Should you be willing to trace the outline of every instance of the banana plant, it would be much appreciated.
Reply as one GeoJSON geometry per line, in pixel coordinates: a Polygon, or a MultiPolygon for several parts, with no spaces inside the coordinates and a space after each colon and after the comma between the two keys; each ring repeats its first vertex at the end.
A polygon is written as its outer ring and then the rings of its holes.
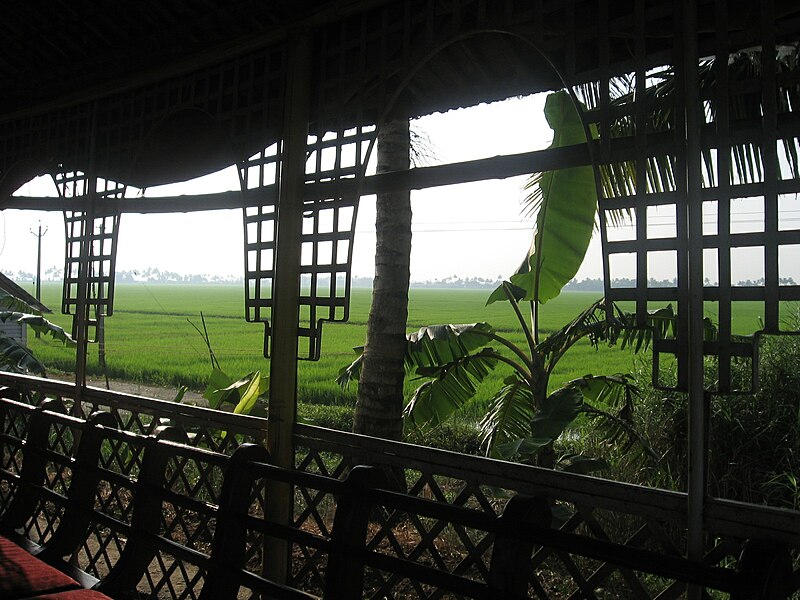
{"type": "MultiPolygon", "coordinates": [[[[606,318],[604,300],[596,301],[571,322],[538,343],[532,343],[533,336],[521,311],[511,283],[506,281],[501,288],[505,291],[529,345],[523,349],[486,323],[429,326],[407,336],[406,370],[424,381],[415,391],[405,407],[405,430],[435,428],[469,403],[486,377],[498,367],[510,371],[501,387],[489,401],[487,411],[479,426],[485,453],[489,456],[511,460],[515,459],[570,471],[584,473],[606,466],[602,460],[575,455],[557,458],[547,451],[581,414],[596,423],[611,440],[625,439],[626,447],[636,446],[647,459],[658,461],[657,456],[633,426],[633,405],[638,390],[626,374],[581,376],[552,391],[548,391],[549,380],[559,361],[575,343],[587,338],[596,348],[603,341],[614,342],[621,331],[623,320],[606,318]]],[[[359,379],[361,356],[340,371],[338,383],[343,386],[359,379]]]]}
{"type": "MultiPolygon", "coordinates": [[[[609,434],[624,430],[629,436],[637,437],[630,423],[635,388],[626,375],[585,375],[548,394],[549,379],[559,360],[578,341],[587,337],[594,345],[609,337],[611,320],[605,318],[603,302],[597,302],[544,341],[539,341],[538,306],[557,296],[581,265],[593,233],[597,211],[597,195],[592,167],[577,167],[534,175],[526,187],[529,192],[526,202],[536,214],[536,233],[519,270],[490,296],[488,302],[509,301],[525,335],[526,347],[521,348],[486,324],[429,326],[409,336],[405,367],[427,380],[417,389],[404,409],[405,428],[435,427],[466,404],[489,373],[502,363],[511,372],[489,402],[488,410],[480,424],[485,452],[491,456],[520,459],[554,467],[553,443],[581,413],[609,424],[609,434]],[[531,325],[526,324],[519,303],[530,302],[531,325]]],[[[592,131],[585,128],[573,98],[565,91],[549,94],[545,104],[545,116],[554,133],[551,148],[585,144],[592,131]]],[[[360,358],[341,372],[338,380],[343,386],[358,377],[360,358]]],[[[593,468],[598,464],[574,456],[560,466],[573,470],[593,468]]]]}
{"type": "MultiPolygon", "coordinates": [[[[49,335],[55,340],[68,345],[74,345],[75,341],[63,328],[49,321],[41,315],[39,309],[18,295],[12,294],[0,288],[0,322],[17,322],[29,327],[34,331],[44,335],[49,335]]],[[[5,334],[0,331],[0,369],[26,374],[45,376],[46,372],[45,366],[36,358],[29,348],[17,340],[5,334]]]]}
{"type": "Polygon", "coordinates": [[[223,371],[213,351],[203,313],[201,312],[202,329],[188,319],[189,324],[202,336],[208,350],[212,370],[203,397],[207,399],[211,408],[220,409],[225,404],[233,405],[233,413],[259,416],[266,416],[267,393],[269,388],[269,378],[258,370],[251,372],[240,378],[231,377],[223,371]]]}

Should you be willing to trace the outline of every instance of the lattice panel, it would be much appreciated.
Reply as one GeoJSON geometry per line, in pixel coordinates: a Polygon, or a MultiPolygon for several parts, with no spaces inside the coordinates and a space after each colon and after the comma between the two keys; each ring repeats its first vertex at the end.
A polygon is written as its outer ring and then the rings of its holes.
{"type": "MultiPolygon", "coordinates": [[[[371,456],[381,455],[394,470],[404,469],[408,494],[497,515],[513,493],[545,494],[556,503],[554,525],[591,539],[607,540],[671,557],[685,553],[685,497],[674,493],[585,478],[512,464],[503,465],[473,457],[466,464],[449,453],[428,448],[421,449],[379,440],[355,439],[344,433],[298,425],[296,469],[303,472],[323,474],[338,479],[371,456]]],[[[485,580],[491,541],[469,531],[427,518],[387,513],[375,516],[369,532],[371,543],[385,552],[431,562],[452,573],[462,573],[478,581],[485,580]]],[[[602,595],[602,590],[617,589],[628,592],[631,598],[678,597],[682,588],[672,580],[641,575],[568,552],[542,548],[534,553],[530,592],[532,597],[554,598],[602,595]]],[[[169,488],[199,500],[199,504],[164,505],[163,535],[184,541],[205,554],[215,524],[203,516],[203,503],[217,503],[223,474],[211,453],[177,447],[168,464],[169,488]]],[[[193,597],[174,590],[198,589],[203,577],[190,557],[178,557],[162,551],[151,566],[155,568],[139,584],[144,594],[158,590],[169,597],[193,597]],[[160,568],[166,569],[164,578],[153,575],[160,568]]],[[[720,531],[707,529],[706,563],[731,567],[740,548],[740,535],[754,535],[754,524],[748,521],[749,509],[728,507],[724,520],[729,524],[720,531]]],[[[307,532],[325,536],[330,534],[337,498],[310,486],[295,487],[294,526],[307,532]]],[[[307,591],[321,591],[327,557],[312,547],[294,543],[291,579],[307,591]]],[[[107,441],[99,466],[112,472],[137,474],[141,464],[141,444],[126,434],[119,434],[124,443],[107,441]]],[[[422,584],[372,572],[367,597],[398,597],[402,589],[406,598],[439,597],[422,584]]],[[[126,523],[130,517],[128,492],[110,475],[95,507],[126,523]]],[[[101,572],[113,547],[125,541],[117,532],[97,530],[90,550],[84,550],[79,561],[101,572]]],[[[41,506],[38,527],[30,530],[32,537],[47,537],[58,522],[58,512],[41,506]]],[[[53,450],[67,457],[73,443],[67,429],[54,428],[50,437],[53,450]]],[[[249,515],[262,517],[265,500],[263,481],[257,481],[251,491],[249,515]]],[[[257,573],[260,562],[259,535],[254,532],[249,543],[248,568],[257,573]]],[[[48,485],[63,487],[67,477],[53,467],[48,485]]],[[[20,431],[19,419],[6,417],[4,423],[16,423],[11,431],[20,431]]],[[[752,512],[758,519],[765,508],[757,506],[752,512]]],[[[158,415],[152,414],[145,420],[158,421],[158,415]]],[[[786,534],[797,530],[789,523],[786,534]]],[[[53,389],[55,382],[41,381],[53,389]]],[[[139,414],[150,412],[144,406],[139,414]]]]}
{"type": "MultiPolygon", "coordinates": [[[[63,496],[68,490],[72,475],[69,458],[73,456],[76,446],[76,440],[72,428],[63,423],[53,422],[50,427],[49,442],[49,449],[53,449],[53,454],[47,462],[47,475],[45,486],[63,496]]],[[[32,516],[23,529],[25,535],[39,544],[46,542],[57,528],[65,508],[50,501],[40,500],[32,516]]]]}
{"type": "MultiPolygon", "coordinates": [[[[487,476],[456,467],[436,450],[426,449],[426,467],[422,468],[413,451],[406,455],[399,445],[388,448],[379,443],[374,446],[345,446],[338,434],[325,441],[323,431],[318,438],[304,437],[298,450],[297,470],[337,476],[372,453],[396,456],[395,468],[405,467],[408,494],[479,510],[495,515],[500,513],[509,497],[515,493],[534,494],[539,484],[535,475],[513,478],[518,483],[508,488],[475,485],[474,481],[487,481],[487,476]]],[[[686,535],[682,513],[653,512],[634,507],[630,496],[611,503],[601,490],[580,489],[577,501],[567,485],[560,490],[545,483],[555,504],[553,526],[587,538],[612,542],[669,556],[682,556],[685,551],[686,535]]],[[[370,527],[369,538],[371,546],[386,554],[434,564],[440,569],[463,575],[481,583],[487,580],[492,541],[479,533],[428,518],[378,511],[370,527]]],[[[645,575],[569,552],[541,547],[535,550],[532,560],[533,570],[529,585],[529,597],[544,599],[604,597],[612,589],[615,596],[642,600],[682,597],[686,586],[667,578],[645,575]]],[[[365,584],[364,598],[439,598],[443,593],[421,583],[371,569],[365,584]]],[[[326,533],[332,522],[332,498],[309,490],[297,489],[295,508],[296,527],[326,533]]],[[[295,556],[302,556],[302,561],[293,565],[292,580],[306,589],[322,589],[324,561],[311,549],[295,546],[295,556]]],[[[742,541],[731,536],[709,532],[704,562],[729,566],[735,563],[742,541]]]]}
{"type": "MultiPolygon", "coordinates": [[[[678,317],[666,336],[654,335],[654,383],[658,388],[687,390],[688,366],[689,265],[691,256],[703,263],[703,295],[708,320],[704,353],[715,358],[707,364],[706,388],[718,392],[750,391],[756,378],[758,334],[796,330],[790,302],[800,299],[800,289],[792,276],[800,255],[800,228],[792,220],[800,178],[798,172],[798,127],[794,116],[800,95],[797,73],[797,47],[777,46],[770,3],[761,4],[761,37],[732,43],[726,32],[735,27],[729,17],[726,2],[716,2],[714,18],[718,34],[704,51],[709,57],[698,65],[702,106],[701,131],[688,133],[701,141],[701,156],[687,155],[685,88],[688,84],[679,44],[660,66],[653,66],[647,41],[653,34],[645,17],[645,3],[638,2],[631,34],[634,71],[616,76],[606,62],[600,69],[611,81],[598,80],[583,96],[589,106],[588,118],[599,133],[598,155],[603,183],[601,214],[607,299],[624,303],[633,302],[638,327],[649,324],[648,310],[671,304],[678,317]],[[692,237],[687,189],[702,186],[702,244],[692,237]],[[755,377],[743,381],[733,380],[733,363],[747,362],[755,377]],[[691,161],[702,166],[691,181],[686,176],[691,161]],[[753,313],[746,325],[736,329],[734,320],[753,313]],[[758,45],[763,51],[740,51],[758,45]]],[[[609,35],[602,30],[598,38],[598,55],[607,62],[609,54],[609,35]]],[[[681,38],[680,9],[672,20],[676,40],[681,38]]]]}
{"type": "MultiPolygon", "coordinates": [[[[307,148],[306,179],[307,183],[325,183],[324,190],[330,189],[330,195],[324,192],[322,197],[305,199],[301,242],[299,335],[303,340],[298,351],[300,358],[315,360],[319,358],[323,321],[346,321],[349,317],[349,306],[353,245],[358,204],[358,183],[363,175],[370,148],[377,132],[373,125],[309,136],[307,148]]],[[[247,191],[262,188],[266,197],[272,196],[272,201],[244,209],[246,320],[265,323],[264,355],[269,356],[270,323],[273,299],[272,294],[276,262],[277,201],[274,197],[279,168],[279,154],[277,146],[271,146],[240,165],[242,188],[247,191]]]]}
{"type": "MultiPolygon", "coordinates": [[[[475,531],[430,518],[393,511],[389,512],[378,510],[369,528],[367,546],[382,553],[419,562],[430,563],[445,571],[485,582],[488,578],[492,540],[483,532],[475,531]]],[[[410,468],[405,470],[407,490],[410,495],[480,510],[493,515],[499,514],[508,498],[508,491],[476,485],[471,481],[410,468]]],[[[298,486],[295,495],[295,527],[328,535],[333,521],[335,502],[332,495],[298,486]]],[[[366,572],[364,598],[430,598],[441,596],[427,585],[368,567],[366,572]]],[[[341,454],[322,447],[303,446],[297,453],[297,470],[339,478],[364,459],[347,453],[341,454]]],[[[314,549],[295,544],[294,554],[303,558],[293,564],[292,581],[306,589],[320,590],[324,579],[325,556],[314,549]]]]}
{"type": "Polygon", "coordinates": [[[323,321],[339,322],[348,321],[353,247],[359,195],[357,185],[364,173],[371,143],[375,136],[375,127],[369,126],[346,131],[328,132],[321,136],[311,136],[308,144],[307,181],[329,183],[333,192],[330,197],[305,201],[301,241],[300,322],[300,335],[308,339],[306,358],[319,359],[323,321]],[[343,182],[353,184],[349,191],[338,189],[343,182]]]}
{"type": "Polygon", "coordinates": [[[272,300],[272,287],[276,262],[275,251],[275,244],[277,232],[277,198],[276,193],[279,165],[277,143],[255,155],[239,166],[242,189],[249,190],[264,188],[272,188],[271,197],[257,206],[247,207],[243,211],[245,254],[245,317],[248,322],[263,322],[265,326],[265,357],[269,354],[268,349],[272,300]]]}
{"type": "MultiPolygon", "coordinates": [[[[3,412],[0,421],[0,469],[19,476],[22,466],[23,456],[20,440],[24,439],[27,434],[28,420],[25,414],[11,410],[3,412]]],[[[10,503],[17,486],[10,480],[4,479],[0,483],[0,508],[4,510],[10,503]]]]}
{"type": "Polygon", "coordinates": [[[71,558],[83,570],[100,579],[108,573],[126,546],[128,534],[127,527],[131,526],[135,508],[133,499],[135,490],[127,478],[138,479],[145,449],[145,437],[121,436],[103,440],[97,466],[101,469],[101,477],[95,496],[94,511],[111,518],[107,523],[119,523],[123,526],[109,525],[100,526],[94,518],[86,539],[71,558]]]}
{"type": "MultiPolygon", "coordinates": [[[[62,313],[73,315],[73,336],[76,335],[77,321],[75,317],[78,309],[81,277],[82,247],[87,247],[89,260],[86,280],[89,287],[86,305],[89,327],[97,327],[98,319],[112,315],[115,284],[115,267],[120,214],[103,215],[102,210],[95,214],[81,211],[64,211],[66,249],[62,301],[62,313]]],[[[92,194],[89,178],[81,172],[56,173],[55,180],[60,196],[65,199],[85,197],[92,194]]],[[[104,202],[122,199],[126,189],[125,185],[97,178],[94,185],[95,206],[102,206],[104,202]]]]}
{"type": "MultiPolygon", "coordinates": [[[[647,17],[645,3],[637,2],[634,19],[626,33],[635,41],[632,46],[634,69],[627,73],[612,73],[608,62],[612,40],[623,32],[610,30],[607,5],[601,9],[596,42],[602,76],[592,84],[581,88],[579,94],[589,108],[588,119],[599,138],[598,152],[594,158],[600,165],[603,196],[600,203],[606,297],[627,309],[632,301],[638,327],[648,324],[648,310],[654,305],[672,304],[680,316],[688,311],[686,284],[688,259],[686,195],[679,191],[685,188],[684,123],[680,99],[680,47],[675,47],[662,64],[654,67],[645,40],[654,33],[647,17]],[[654,92],[658,83],[671,78],[675,83],[671,94],[654,92]],[[620,150],[616,139],[625,139],[625,150],[620,150]]],[[[654,340],[654,379],[657,385],[685,386],[688,329],[685,316],[678,326],[674,340],[654,340]],[[680,381],[660,382],[658,374],[659,357],[665,352],[677,357],[680,381]]],[[[681,28],[680,11],[676,10],[668,25],[679,37],[681,28]]]]}

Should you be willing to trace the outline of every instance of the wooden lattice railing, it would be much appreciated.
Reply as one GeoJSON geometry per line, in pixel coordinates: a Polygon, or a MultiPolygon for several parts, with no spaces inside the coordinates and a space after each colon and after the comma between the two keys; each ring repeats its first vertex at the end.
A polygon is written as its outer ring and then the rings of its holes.
{"type": "MultiPolygon", "coordinates": [[[[675,578],[626,567],[622,556],[614,564],[592,557],[592,545],[611,541],[625,550],[641,551],[656,562],[684,555],[686,494],[646,488],[386,441],[304,425],[295,426],[296,470],[341,478],[354,464],[381,462],[396,476],[404,476],[407,494],[497,515],[514,493],[545,496],[553,500],[561,529],[579,536],[575,550],[549,546],[535,548],[529,591],[534,598],[674,598],[683,595],[687,585],[675,578]]],[[[66,383],[2,374],[0,396],[37,404],[45,397],[57,398],[82,419],[100,407],[112,413],[120,426],[140,435],[106,442],[104,468],[130,477],[140,467],[141,439],[166,423],[179,424],[192,432],[191,443],[214,451],[178,454],[170,459],[171,486],[205,503],[217,503],[221,473],[212,456],[219,452],[230,454],[241,442],[262,440],[265,421],[90,388],[83,390],[80,402],[75,402],[75,387],[66,383]]],[[[491,537],[482,532],[411,513],[384,511],[374,515],[367,546],[389,556],[435,565],[438,569],[485,582],[490,575],[491,537]]],[[[743,540],[750,538],[791,547],[796,560],[800,547],[800,513],[709,499],[706,511],[706,564],[735,567],[743,540]]],[[[331,491],[315,488],[311,477],[307,484],[295,485],[294,526],[308,534],[330,535],[336,500],[331,491]]],[[[145,580],[151,597],[195,598],[199,584],[197,572],[178,556],[159,557],[145,580]]],[[[99,528],[74,559],[83,568],[99,578],[106,573],[115,553],[125,545],[125,526],[99,528]]],[[[374,568],[367,572],[365,595],[372,598],[438,598],[446,595],[418,581],[374,568]]],[[[317,594],[323,589],[326,554],[312,544],[297,542],[292,545],[290,583],[317,594]]],[[[215,526],[197,511],[177,508],[164,516],[165,531],[202,552],[215,526]]],[[[99,509],[123,524],[128,522],[131,491],[115,484],[112,476],[106,493],[98,498],[99,509]]],[[[44,501],[27,533],[35,541],[47,540],[60,521],[59,508],[44,501]]],[[[0,432],[5,437],[24,438],[28,412],[21,411],[16,415],[5,415],[0,432]]],[[[52,445],[69,457],[74,441],[72,428],[62,426],[51,431],[52,445]]],[[[17,473],[21,465],[21,450],[2,443],[2,469],[17,473]]],[[[48,486],[63,493],[68,465],[52,463],[48,486]]],[[[249,564],[254,571],[260,567],[260,537],[255,534],[250,542],[249,564]]],[[[5,510],[13,490],[0,486],[0,511],[5,510]]],[[[262,514],[264,494],[253,493],[252,512],[262,514]]],[[[800,596],[800,575],[796,569],[791,582],[795,598],[800,596]]]]}

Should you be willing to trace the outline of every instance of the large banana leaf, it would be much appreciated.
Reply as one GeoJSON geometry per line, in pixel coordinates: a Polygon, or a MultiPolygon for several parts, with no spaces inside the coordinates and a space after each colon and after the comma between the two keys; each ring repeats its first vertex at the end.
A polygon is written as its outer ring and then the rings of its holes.
{"type": "MultiPolygon", "coordinates": [[[[586,375],[566,383],[548,396],[539,409],[532,414],[532,402],[516,391],[511,389],[508,398],[496,398],[492,408],[501,407],[506,411],[516,410],[521,415],[528,415],[527,423],[522,426],[523,418],[517,418],[519,424],[513,432],[509,430],[495,433],[493,455],[508,459],[518,455],[532,457],[544,447],[557,439],[579,414],[587,412],[594,416],[606,416],[614,427],[609,427],[607,431],[618,435],[622,426],[629,422],[632,409],[632,385],[628,376],[622,375],[600,376],[586,375]],[[616,415],[589,405],[588,401],[612,408],[619,408],[616,415]]],[[[486,426],[499,429],[503,425],[496,419],[491,423],[486,426]]]]}
{"type": "Polygon", "coordinates": [[[540,408],[531,420],[531,433],[534,438],[554,440],[558,438],[567,426],[572,423],[580,412],[583,405],[583,395],[579,386],[567,384],[551,393],[545,400],[540,408]]]}
{"type": "Polygon", "coordinates": [[[596,430],[600,432],[606,443],[620,446],[622,452],[629,453],[641,464],[650,463],[658,464],[660,458],[637,428],[634,421],[634,399],[640,392],[633,382],[633,377],[626,374],[618,374],[598,377],[587,376],[583,378],[582,389],[584,400],[582,411],[594,421],[596,430]]]}
{"type": "Polygon", "coordinates": [[[219,369],[215,367],[209,379],[209,384],[203,396],[209,400],[209,405],[213,408],[219,408],[222,403],[234,404],[234,412],[238,414],[251,414],[258,398],[265,394],[269,390],[268,377],[262,375],[260,371],[252,372],[235,381],[219,369]]]}
{"type": "Polygon", "coordinates": [[[455,412],[464,406],[475,394],[479,385],[498,363],[498,354],[492,348],[484,348],[478,352],[461,357],[451,362],[435,367],[426,367],[418,370],[423,376],[432,376],[436,378],[422,384],[415,392],[403,411],[406,427],[425,429],[435,427],[446,420],[455,412]]]}
{"type": "MultiPolygon", "coordinates": [[[[543,303],[559,295],[562,288],[575,276],[583,261],[593,232],[597,210],[597,196],[592,168],[585,166],[558,170],[533,176],[526,185],[530,192],[525,201],[537,215],[536,232],[527,256],[518,270],[511,278],[511,283],[525,292],[524,299],[543,303]]],[[[582,121],[568,93],[561,91],[549,95],[545,104],[545,116],[554,134],[551,149],[587,143],[582,121]]],[[[499,288],[490,296],[489,303],[508,298],[499,288]]]]}
{"type": "Polygon", "coordinates": [[[515,375],[508,378],[505,385],[490,401],[488,409],[479,426],[482,438],[482,445],[486,454],[493,457],[509,459],[519,452],[519,444],[515,447],[508,447],[516,442],[520,443],[530,435],[530,424],[534,413],[533,396],[531,388],[526,381],[515,375]]]}
{"type": "MultiPolygon", "coordinates": [[[[487,323],[437,325],[427,326],[407,335],[408,342],[405,359],[406,372],[416,371],[422,375],[426,374],[426,369],[433,369],[453,362],[484,346],[494,333],[494,329],[487,323]]],[[[353,349],[359,356],[349,365],[341,369],[336,380],[340,386],[345,387],[352,381],[358,381],[361,371],[363,347],[353,349]]]]}
{"type": "Polygon", "coordinates": [[[494,333],[494,329],[486,322],[470,324],[454,324],[425,326],[407,336],[408,342],[406,361],[407,370],[434,369],[453,362],[484,346],[494,333]]]}

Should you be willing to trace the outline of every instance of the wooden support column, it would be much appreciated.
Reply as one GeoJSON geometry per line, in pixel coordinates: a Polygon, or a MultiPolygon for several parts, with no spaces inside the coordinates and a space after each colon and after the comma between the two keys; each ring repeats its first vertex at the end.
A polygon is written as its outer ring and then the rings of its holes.
{"type": "MultiPolygon", "coordinates": [[[[706,437],[707,397],[705,390],[704,357],[704,322],[702,195],[702,148],[700,133],[703,120],[703,107],[699,92],[699,64],[697,38],[697,6],[695,0],[685,0],[683,30],[686,121],[686,180],[688,231],[688,273],[689,305],[688,416],[687,547],[688,558],[701,561],[704,553],[704,517],[706,490],[707,441],[706,437]]],[[[702,589],[697,586],[689,586],[688,596],[691,600],[702,598],[702,589]]]]}
{"type": "MultiPolygon", "coordinates": [[[[296,417],[298,328],[303,192],[305,177],[306,152],[308,128],[312,46],[310,33],[303,32],[294,37],[289,51],[281,155],[277,212],[276,259],[273,289],[272,332],[270,370],[270,385],[267,445],[274,463],[285,468],[293,468],[294,452],[292,435],[296,417]]],[[[266,519],[273,522],[287,524],[291,522],[293,490],[288,484],[272,483],[268,485],[266,519]]],[[[266,576],[275,581],[285,581],[288,574],[289,546],[285,541],[266,539],[263,569],[266,576]]]]}
{"type": "Polygon", "coordinates": [[[78,287],[77,292],[75,317],[76,367],[75,378],[76,390],[72,412],[75,416],[82,416],[82,410],[83,390],[86,385],[86,368],[88,357],[89,331],[89,314],[90,278],[92,255],[92,239],[93,235],[97,185],[95,172],[96,156],[96,105],[93,105],[90,128],[89,161],[86,177],[86,187],[85,194],[87,198],[85,210],[82,215],[81,240],[79,254],[78,287]]]}

